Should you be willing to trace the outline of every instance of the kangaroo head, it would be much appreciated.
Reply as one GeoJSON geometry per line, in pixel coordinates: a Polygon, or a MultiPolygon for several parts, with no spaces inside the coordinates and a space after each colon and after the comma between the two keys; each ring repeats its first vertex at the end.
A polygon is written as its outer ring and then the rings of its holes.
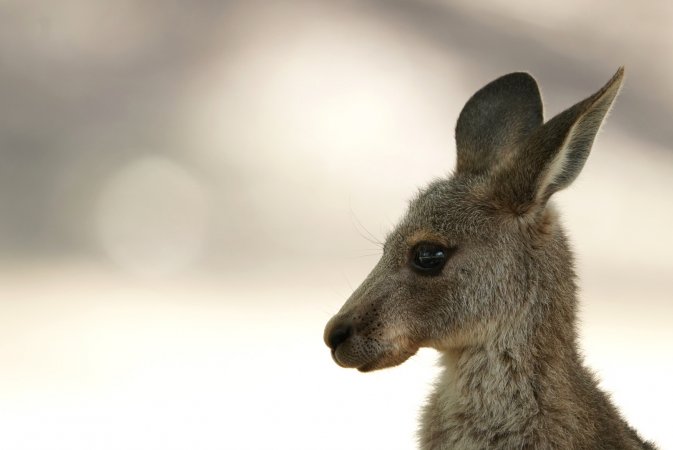
{"type": "MultiPolygon", "coordinates": [[[[620,68],[610,81],[596,93],[543,123],[542,104],[536,81],[527,73],[515,73],[503,76],[482,88],[467,102],[459,117],[456,128],[457,165],[452,177],[434,181],[411,201],[407,213],[387,238],[380,261],[326,326],[324,337],[335,361],[342,366],[367,371],[398,365],[424,346],[445,350],[479,344],[485,340],[513,332],[513,328],[527,322],[516,319],[526,316],[531,304],[531,288],[545,282],[540,273],[565,273],[563,267],[571,264],[569,252],[548,201],[551,195],[569,185],[579,174],[588,156],[595,136],[621,85],[624,71],[620,68]]],[[[574,290],[571,279],[555,289],[574,290]]]]}

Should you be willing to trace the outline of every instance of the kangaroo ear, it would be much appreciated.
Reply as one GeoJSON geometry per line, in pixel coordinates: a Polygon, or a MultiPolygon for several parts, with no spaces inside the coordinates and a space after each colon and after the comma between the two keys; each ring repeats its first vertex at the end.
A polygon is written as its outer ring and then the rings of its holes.
{"type": "Polygon", "coordinates": [[[488,171],[502,155],[514,149],[542,124],[542,103],[537,84],[533,77],[526,73],[512,73],[494,80],[471,97],[464,107],[459,117],[456,128],[457,165],[456,173],[480,174],[488,171]]]}
{"type": "Polygon", "coordinates": [[[537,129],[508,163],[500,167],[493,188],[498,190],[498,194],[511,208],[520,213],[525,212],[535,205],[544,206],[552,194],[568,186],[578,176],[586,161],[596,135],[620,88],[624,74],[623,66],[615,74],[609,82],[596,93],[559,114],[537,129]]]}

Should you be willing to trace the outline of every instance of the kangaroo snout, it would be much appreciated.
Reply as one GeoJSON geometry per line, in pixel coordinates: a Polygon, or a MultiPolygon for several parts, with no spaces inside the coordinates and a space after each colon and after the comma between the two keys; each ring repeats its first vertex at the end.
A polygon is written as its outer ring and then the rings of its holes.
{"type": "Polygon", "coordinates": [[[332,351],[333,354],[341,343],[346,341],[353,333],[353,326],[351,322],[341,318],[336,317],[330,321],[325,328],[324,337],[325,342],[332,351]]]}
{"type": "Polygon", "coordinates": [[[350,308],[335,315],[326,325],[323,338],[325,343],[330,349],[333,360],[340,366],[346,368],[354,368],[364,372],[400,364],[416,352],[417,346],[412,345],[403,326],[387,323],[379,308],[370,304],[366,304],[353,309],[350,308]]]}
{"type": "Polygon", "coordinates": [[[379,343],[367,333],[360,323],[357,327],[352,319],[352,315],[341,313],[333,317],[326,326],[324,333],[324,340],[326,344],[330,349],[333,360],[340,366],[346,368],[357,368],[359,369],[378,355],[379,343]]]}

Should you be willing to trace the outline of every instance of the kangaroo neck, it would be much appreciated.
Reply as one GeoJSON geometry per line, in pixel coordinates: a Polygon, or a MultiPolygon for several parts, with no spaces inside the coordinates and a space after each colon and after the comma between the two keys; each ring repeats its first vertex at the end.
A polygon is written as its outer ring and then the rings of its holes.
{"type": "MultiPolygon", "coordinates": [[[[556,399],[570,399],[576,396],[575,382],[583,371],[575,347],[574,314],[570,311],[558,310],[534,299],[533,306],[512,329],[500,329],[493,338],[476,345],[443,350],[441,360],[444,369],[425,409],[420,436],[422,450],[489,448],[518,448],[530,439],[530,432],[537,428],[543,416],[557,415],[567,402],[557,402],[556,399]]],[[[575,298],[566,298],[553,303],[572,304],[575,298]]]]}

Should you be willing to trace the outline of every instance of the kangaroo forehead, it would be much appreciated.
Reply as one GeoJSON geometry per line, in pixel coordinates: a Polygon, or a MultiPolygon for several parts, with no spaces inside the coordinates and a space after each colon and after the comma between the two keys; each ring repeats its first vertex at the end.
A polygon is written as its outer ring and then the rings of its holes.
{"type": "Polygon", "coordinates": [[[466,233],[473,234],[488,230],[494,218],[493,212],[485,198],[483,184],[477,179],[467,179],[454,178],[446,180],[437,180],[423,190],[411,201],[407,214],[400,227],[409,232],[420,230],[445,234],[448,233],[461,235],[466,233]]]}

